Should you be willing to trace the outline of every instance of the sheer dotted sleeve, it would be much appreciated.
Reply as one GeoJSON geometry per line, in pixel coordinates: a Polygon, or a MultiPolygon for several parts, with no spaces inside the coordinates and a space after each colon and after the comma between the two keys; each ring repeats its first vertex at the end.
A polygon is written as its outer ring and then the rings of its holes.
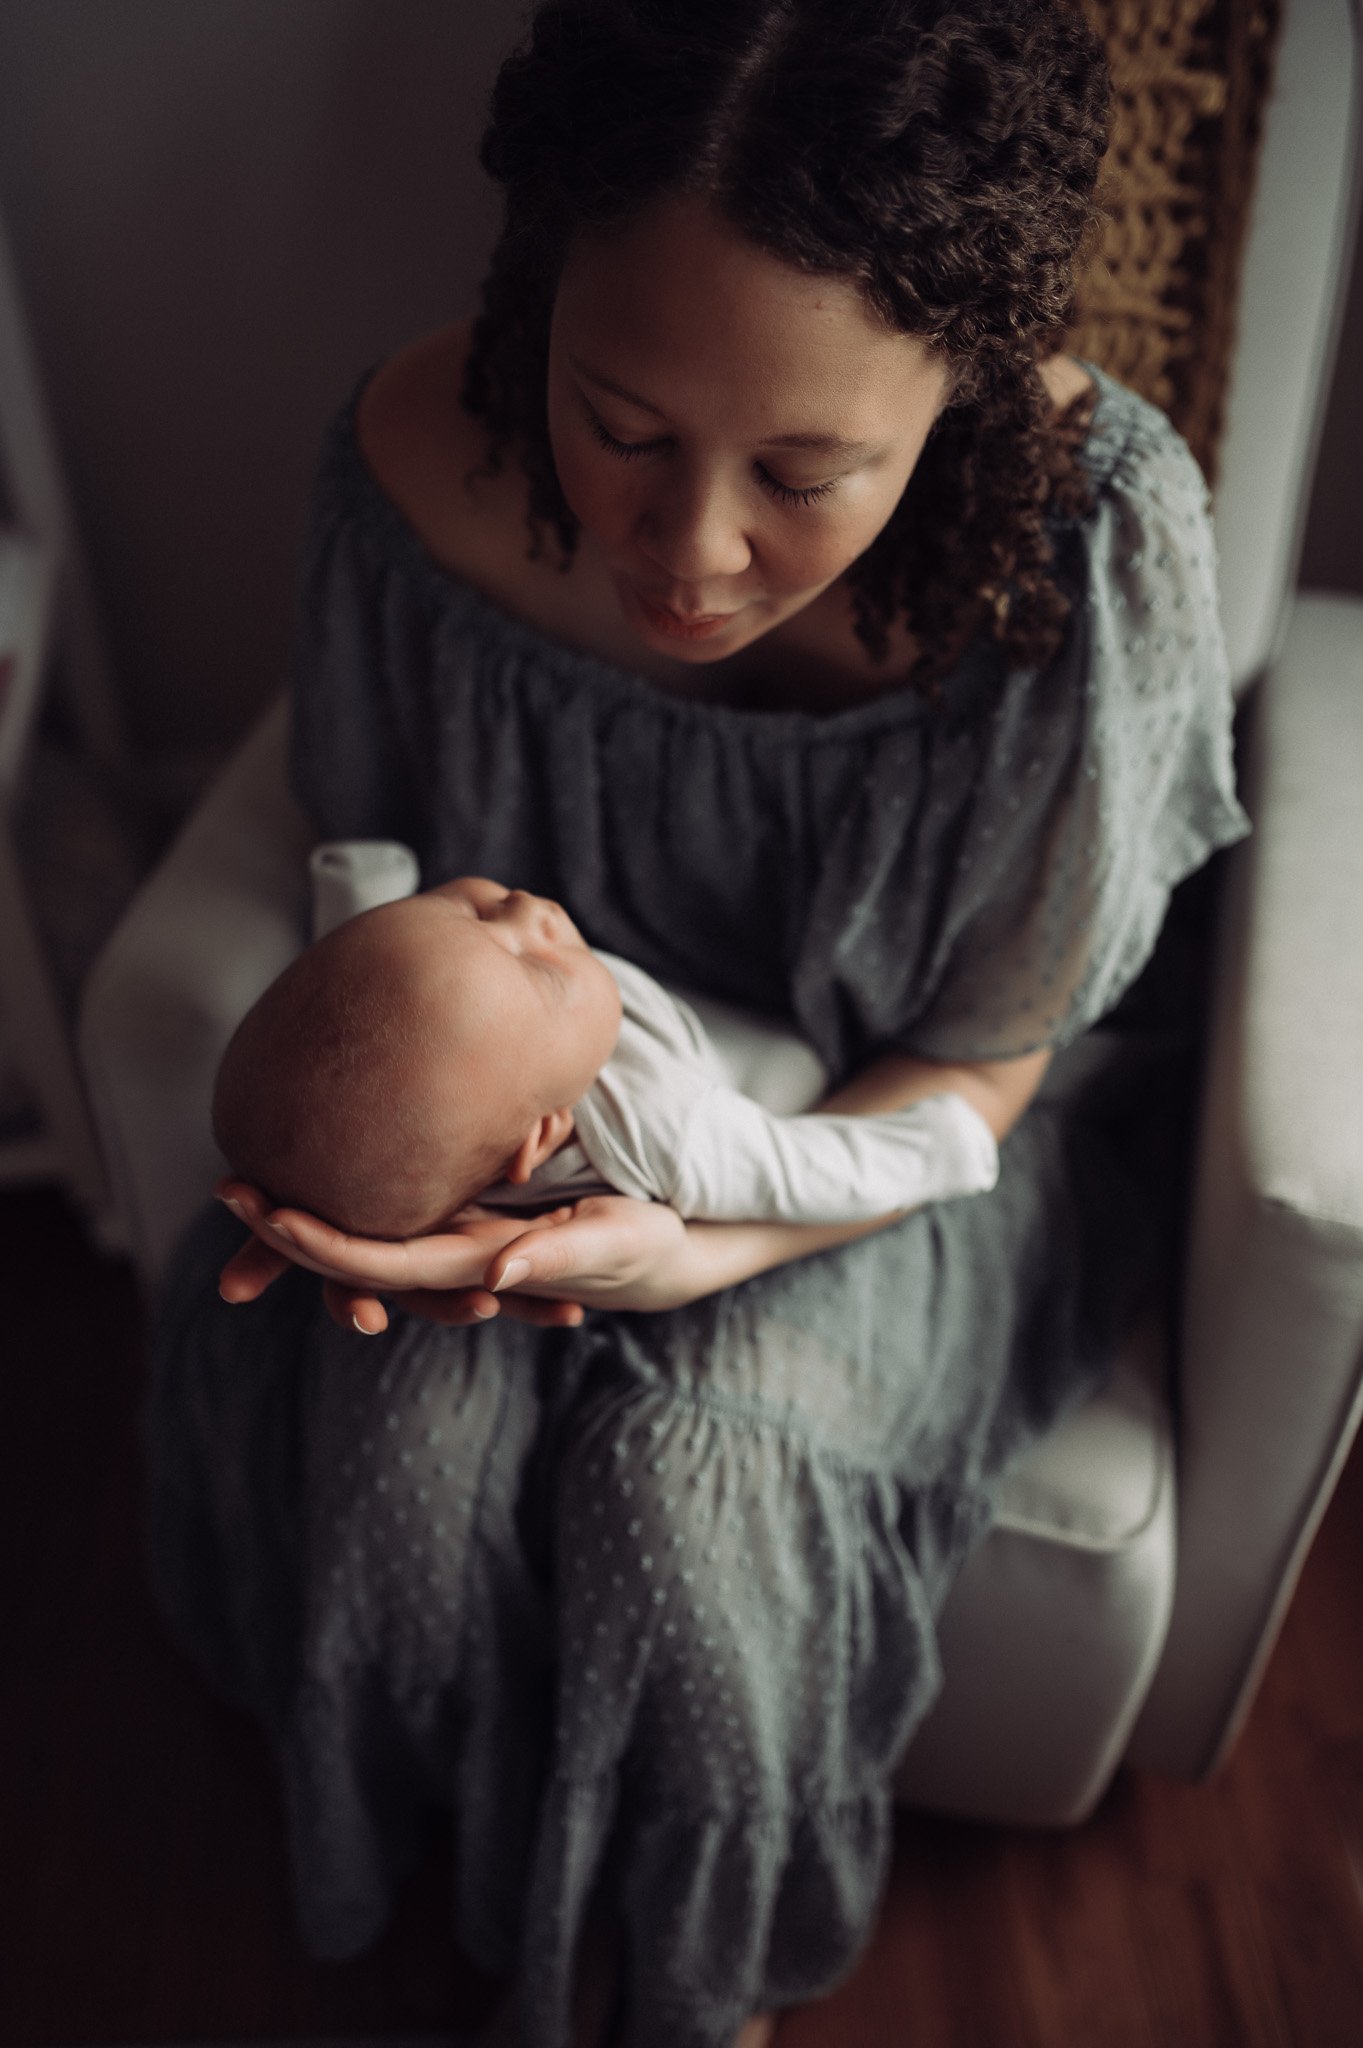
{"type": "Polygon", "coordinates": [[[1087,584],[1065,648],[1050,674],[1023,675],[1003,693],[960,823],[954,871],[939,908],[933,966],[919,1013],[900,1039],[901,1048],[939,1059],[1004,1058],[1072,1041],[1113,1007],[1152,953],[1173,888],[1217,850],[1245,836],[1250,824],[1236,797],[1231,747],[1232,693],[1219,611],[1210,494],[1186,442],[1162,419],[1133,432],[1078,538],[1087,545],[1087,584]]]}

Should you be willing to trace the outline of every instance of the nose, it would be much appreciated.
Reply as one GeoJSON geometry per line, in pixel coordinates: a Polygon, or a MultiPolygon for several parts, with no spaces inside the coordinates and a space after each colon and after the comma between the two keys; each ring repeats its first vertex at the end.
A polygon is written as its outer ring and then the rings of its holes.
{"type": "Polygon", "coordinates": [[[668,488],[658,490],[640,513],[637,531],[638,544],[671,582],[696,588],[703,595],[722,579],[737,577],[749,568],[752,552],[738,501],[720,482],[695,479],[688,482],[676,478],[675,471],[668,488]]]}
{"type": "Polygon", "coordinates": [[[565,916],[558,904],[551,900],[521,889],[507,890],[496,908],[509,919],[520,921],[544,935],[552,936],[556,932],[565,916]]]}

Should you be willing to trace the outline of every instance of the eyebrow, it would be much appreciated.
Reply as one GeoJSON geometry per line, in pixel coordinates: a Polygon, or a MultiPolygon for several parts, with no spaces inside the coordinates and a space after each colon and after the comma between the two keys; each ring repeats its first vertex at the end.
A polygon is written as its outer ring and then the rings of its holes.
{"type": "MultiPolygon", "coordinates": [[[[798,432],[764,437],[761,446],[794,449],[845,458],[860,458],[875,452],[876,444],[829,434],[798,432]]],[[[570,356],[569,360],[575,370],[589,382],[660,419],[667,418],[660,408],[608,377],[591,369],[577,358],[570,356]]]]}

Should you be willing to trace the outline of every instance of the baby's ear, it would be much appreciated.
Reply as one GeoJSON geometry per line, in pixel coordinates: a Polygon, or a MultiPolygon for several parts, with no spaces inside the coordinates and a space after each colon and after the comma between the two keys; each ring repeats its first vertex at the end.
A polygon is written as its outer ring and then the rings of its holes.
{"type": "Polygon", "coordinates": [[[527,1182],[537,1162],[536,1146],[542,1119],[537,1121],[505,1166],[502,1177],[513,1185],[522,1185],[527,1182]]]}
{"type": "Polygon", "coordinates": [[[571,1109],[557,1108],[537,1119],[507,1165],[503,1177],[514,1185],[525,1185],[536,1167],[558,1150],[572,1133],[574,1126],[571,1109]]]}

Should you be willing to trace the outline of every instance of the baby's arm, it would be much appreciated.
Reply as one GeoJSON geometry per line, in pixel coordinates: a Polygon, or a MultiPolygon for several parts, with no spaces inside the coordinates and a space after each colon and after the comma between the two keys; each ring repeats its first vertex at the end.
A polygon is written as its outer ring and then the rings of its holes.
{"type": "Polygon", "coordinates": [[[595,1168],[621,1193],[668,1202],[687,1220],[850,1224],[994,1187],[998,1172],[997,1141],[986,1109],[952,1086],[946,1070],[940,1087],[916,1083],[911,1101],[868,1102],[864,1110],[832,1100],[830,1110],[783,1115],[657,1045],[623,1048],[575,1110],[579,1140],[595,1168]]]}
{"type": "Polygon", "coordinates": [[[686,1219],[807,1224],[856,1224],[935,1201],[992,1189],[999,1172],[992,1099],[980,1096],[968,1069],[912,1067],[912,1079],[858,1097],[853,1087],[829,1098],[827,1069],[790,1028],[713,1000],[672,990],[629,962],[606,955],[622,989],[626,1015],[615,1054],[576,1111],[579,1141],[599,1172],[623,1194],[667,1201],[686,1219]]]}
{"type": "Polygon", "coordinates": [[[960,1094],[945,1091],[887,1113],[776,1115],[736,1090],[711,1085],[696,1097],[673,1152],[667,1198],[684,1218],[847,1224],[993,1188],[999,1168],[996,1138],[983,1116],[960,1094]]]}

